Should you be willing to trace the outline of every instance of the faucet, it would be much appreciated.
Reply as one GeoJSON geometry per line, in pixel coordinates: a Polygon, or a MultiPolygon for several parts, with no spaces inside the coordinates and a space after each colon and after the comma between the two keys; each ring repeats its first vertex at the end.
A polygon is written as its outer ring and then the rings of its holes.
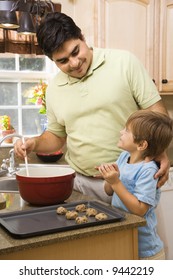
{"type": "Polygon", "coordinates": [[[0,147],[2,143],[2,142],[7,139],[10,138],[14,137],[23,138],[23,136],[15,133],[11,134],[9,134],[5,136],[1,139],[0,140],[0,147]]]}
{"type": "MultiPolygon", "coordinates": [[[[10,174],[14,174],[15,170],[16,172],[15,164],[16,166],[15,162],[14,153],[14,149],[11,149],[9,152],[9,154],[10,158],[5,160],[3,160],[3,164],[1,165],[1,169],[6,170],[8,170],[9,175],[10,174]],[[9,163],[9,167],[8,165],[7,163],[9,163]]],[[[1,145],[5,139],[14,137],[23,138],[23,136],[15,133],[11,134],[9,134],[3,137],[0,141],[0,147],[1,145]]]]}

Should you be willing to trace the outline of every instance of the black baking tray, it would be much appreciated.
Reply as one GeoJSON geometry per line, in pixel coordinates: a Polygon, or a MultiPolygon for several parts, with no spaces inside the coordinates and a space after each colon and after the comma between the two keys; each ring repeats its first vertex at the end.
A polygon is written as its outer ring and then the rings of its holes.
{"type": "MultiPolygon", "coordinates": [[[[124,219],[124,214],[114,207],[109,206],[105,206],[105,205],[97,201],[77,201],[79,202],[68,203],[51,206],[36,208],[32,210],[18,211],[8,213],[0,214],[0,223],[13,237],[18,238],[23,238],[41,235],[58,232],[61,232],[81,228],[99,225],[120,221],[124,219]],[[80,204],[84,204],[89,207],[95,208],[98,212],[104,212],[108,217],[107,219],[102,221],[98,221],[93,217],[89,217],[87,223],[80,224],[76,224],[75,220],[67,220],[64,215],[58,215],[56,212],[57,207],[63,206],[69,210],[75,210],[75,207],[80,204]]],[[[81,213],[78,214],[83,216],[85,212],[81,213]]]]}

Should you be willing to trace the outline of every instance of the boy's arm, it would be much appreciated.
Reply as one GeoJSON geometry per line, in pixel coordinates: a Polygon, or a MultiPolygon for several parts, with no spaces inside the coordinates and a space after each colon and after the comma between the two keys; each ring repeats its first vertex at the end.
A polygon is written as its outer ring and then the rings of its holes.
{"type": "Polygon", "coordinates": [[[104,189],[107,195],[112,196],[113,194],[113,190],[111,186],[108,182],[105,181],[104,189]]]}

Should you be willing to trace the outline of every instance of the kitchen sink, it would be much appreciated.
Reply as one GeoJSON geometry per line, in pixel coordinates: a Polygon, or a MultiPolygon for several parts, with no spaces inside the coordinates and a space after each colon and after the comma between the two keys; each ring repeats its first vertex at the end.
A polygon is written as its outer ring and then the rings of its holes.
{"type": "Polygon", "coordinates": [[[0,177],[0,193],[17,193],[19,192],[18,188],[18,184],[15,177],[9,177],[3,176],[5,177],[0,177]]]}

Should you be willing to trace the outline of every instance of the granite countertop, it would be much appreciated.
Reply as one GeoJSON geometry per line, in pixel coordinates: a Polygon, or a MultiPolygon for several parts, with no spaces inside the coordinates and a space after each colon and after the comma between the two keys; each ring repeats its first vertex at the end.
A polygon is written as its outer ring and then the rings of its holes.
{"type": "MultiPolygon", "coordinates": [[[[125,218],[123,221],[100,225],[72,230],[68,230],[68,231],[49,234],[29,238],[19,239],[14,238],[0,226],[0,255],[7,253],[15,252],[29,248],[33,248],[43,246],[49,244],[60,242],[67,240],[79,239],[83,237],[88,236],[116,231],[119,231],[127,229],[145,225],[145,219],[135,215],[125,213],[125,218]]],[[[19,194],[15,193],[3,194],[7,200],[7,204],[6,209],[0,210],[0,214],[5,213],[21,210],[32,209],[34,208],[28,204],[21,199],[19,194]]],[[[70,197],[66,202],[88,201],[94,200],[78,192],[74,191],[70,197]]]]}

